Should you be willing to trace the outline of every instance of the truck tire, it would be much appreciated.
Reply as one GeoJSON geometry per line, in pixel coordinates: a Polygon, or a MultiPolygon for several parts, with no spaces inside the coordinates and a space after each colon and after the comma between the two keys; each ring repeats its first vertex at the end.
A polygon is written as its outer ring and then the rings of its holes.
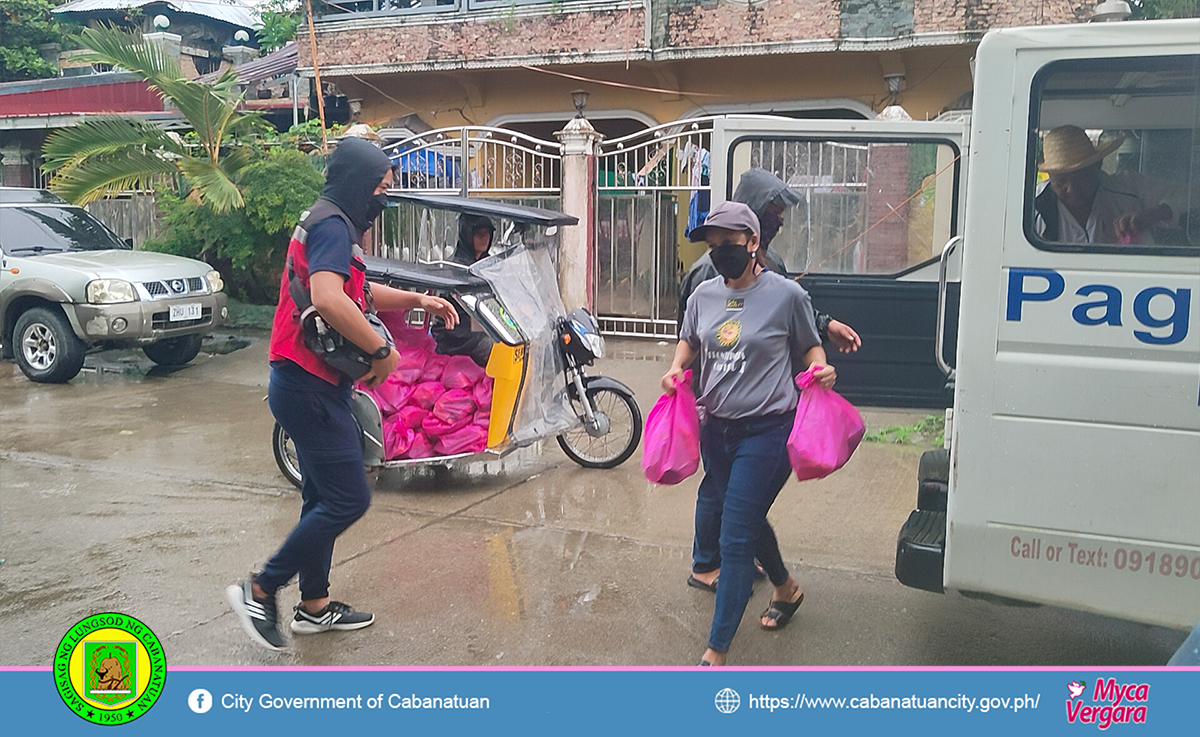
{"type": "Polygon", "coordinates": [[[69,322],[57,307],[34,307],[21,314],[16,321],[12,342],[16,360],[23,373],[32,381],[42,383],[65,383],[75,377],[82,368],[87,347],[85,343],[76,337],[69,322]]]}
{"type": "Polygon", "coordinates": [[[201,335],[196,334],[164,339],[144,346],[143,351],[147,357],[157,364],[168,366],[179,366],[188,363],[198,355],[203,340],[201,335]]]}
{"type": "Polygon", "coordinates": [[[918,474],[918,482],[923,483],[929,481],[939,482],[946,485],[948,481],[950,460],[949,455],[949,449],[939,448],[924,452],[920,458],[918,474]]]}

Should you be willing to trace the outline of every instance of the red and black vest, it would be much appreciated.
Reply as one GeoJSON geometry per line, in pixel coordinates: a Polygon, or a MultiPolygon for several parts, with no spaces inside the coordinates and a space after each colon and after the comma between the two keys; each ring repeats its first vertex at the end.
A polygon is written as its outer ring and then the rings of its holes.
{"type": "MultiPolygon", "coordinates": [[[[288,245],[287,262],[306,288],[310,290],[306,245],[309,228],[330,217],[338,217],[346,223],[352,242],[350,278],[344,281],[343,290],[365,313],[369,310],[365,289],[365,267],[360,235],[344,212],[331,202],[320,198],[302,217],[288,245]]],[[[281,276],[280,296],[274,318],[269,350],[269,360],[290,360],[312,374],[334,385],[340,384],[345,378],[305,345],[299,319],[299,310],[289,291],[289,268],[285,267],[281,276]]]]}

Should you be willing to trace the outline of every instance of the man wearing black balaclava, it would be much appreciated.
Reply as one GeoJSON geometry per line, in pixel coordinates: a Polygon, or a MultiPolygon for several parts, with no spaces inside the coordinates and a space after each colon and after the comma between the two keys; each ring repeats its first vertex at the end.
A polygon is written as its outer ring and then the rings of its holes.
{"type": "MultiPolygon", "coordinates": [[[[371,369],[359,380],[372,387],[384,381],[397,365],[398,355],[371,326],[363,313],[370,309],[361,245],[362,237],[387,205],[387,191],[393,180],[388,155],[363,139],[347,138],[330,155],[325,187],[318,201],[303,214],[290,243],[268,352],[271,365],[268,399],[273,416],[294,443],[303,477],[301,520],[259,573],[227,589],[227,598],[253,642],[277,651],[287,645],[279,629],[276,592],[298,574],[301,600],[289,625],[294,635],[358,629],[372,625],[375,616],[329,598],[329,575],[335,539],[365,513],[371,499],[359,430],[351,410],[352,384],[348,378],[327,364],[306,345],[290,286],[292,273],[308,291],[313,307],[328,325],[371,357],[371,369]]],[[[379,312],[421,308],[455,326],[459,317],[452,306],[443,299],[374,284],[368,292],[379,312]]]]}

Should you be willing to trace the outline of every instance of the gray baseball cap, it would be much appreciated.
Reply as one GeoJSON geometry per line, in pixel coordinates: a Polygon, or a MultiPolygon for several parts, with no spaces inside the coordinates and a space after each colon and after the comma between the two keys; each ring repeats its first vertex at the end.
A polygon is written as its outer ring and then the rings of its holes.
{"type": "Polygon", "coordinates": [[[737,231],[748,231],[758,237],[760,233],[760,226],[758,218],[749,206],[739,202],[725,201],[712,208],[708,214],[703,224],[693,229],[688,235],[690,242],[703,242],[706,236],[706,232],[709,227],[714,227],[737,231]]]}

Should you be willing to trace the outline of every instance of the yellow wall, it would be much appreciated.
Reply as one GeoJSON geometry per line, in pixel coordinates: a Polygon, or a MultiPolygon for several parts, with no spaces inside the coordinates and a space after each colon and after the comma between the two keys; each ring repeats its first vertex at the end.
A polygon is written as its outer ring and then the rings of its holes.
{"type": "Polygon", "coordinates": [[[972,88],[968,62],[974,51],[973,45],[913,49],[884,56],[873,52],[840,52],[692,60],[662,63],[597,64],[546,69],[635,86],[680,90],[679,95],[628,89],[565,78],[520,68],[362,76],[365,83],[349,77],[329,77],[351,98],[363,98],[362,120],[377,123],[415,112],[434,127],[487,123],[500,116],[518,114],[571,112],[570,90],[581,88],[589,90],[588,112],[627,109],[641,112],[660,122],[669,122],[702,107],[842,98],[856,100],[878,111],[889,99],[883,76],[885,63],[890,71],[898,61],[904,69],[907,87],[898,100],[915,120],[935,117],[944,107],[972,88]]]}

